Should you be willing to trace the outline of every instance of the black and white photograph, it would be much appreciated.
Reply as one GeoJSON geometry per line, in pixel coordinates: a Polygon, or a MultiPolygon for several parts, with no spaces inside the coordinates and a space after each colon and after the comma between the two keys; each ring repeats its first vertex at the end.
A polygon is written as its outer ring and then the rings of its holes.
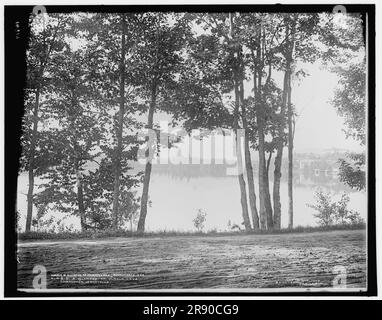
{"type": "Polygon", "coordinates": [[[12,283],[19,294],[50,293],[188,294],[276,294],[281,293],[376,294],[375,158],[375,12],[372,4],[290,5],[237,5],[51,6],[5,6],[5,43],[6,183],[6,232],[6,271],[15,277],[12,283]]]}

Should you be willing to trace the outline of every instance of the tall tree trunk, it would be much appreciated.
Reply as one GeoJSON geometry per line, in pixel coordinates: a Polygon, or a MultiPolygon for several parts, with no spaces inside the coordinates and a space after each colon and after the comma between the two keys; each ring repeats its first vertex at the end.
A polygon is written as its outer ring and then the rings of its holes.
{"type": "Polygon", "coordinates": [[[284,122],[283,117],[285,112],[287,99],[287,83],[289,80],[289,68],[287,65],[287,69],[284,74],[283,94],[282,99],[282,103],[280,111],[280,119],[281,123],[279,123],[278,128],[278,135],[276,145],[276,156],[274,162],[274,173],[273,194],[274,216],[274,225],[275,229],[281,229],[281,206],[280,193],[281,169],[283,152],[284,144],[283,140],[284,130],[284,122]]]}
{"type": "Polygon", "coordinates": [[[85,212],[84,200],[83,191],[82,176],[81,172],[79,168],[79,162],[77,158],[75,161],[76,180],[77,188],[77,198],[79,214],[80,217],[81,231],[86,231],[85,212]]]}
{"type": "MultiPolygon", "coordinates": [[[[239,187],[240,185],[241,199],[242,215],[245,228],[246,231],[248,232],[252,230],[251,224],[250,222],[248,209],[247,200],[246,187],[243,173],[239,173],[238,175],[239,187]]],[[[240,140],[236,134],[237,139],[236,140],[236,141],[238,148],[241,148],[240,144],[240,140]]],[[[238,156],[238,161],[242,161],[241,156],[238,156]]],[[[242,151],[238,151],[239,154],[242,151]]],[[[242,167],[242,164],[238,165],[242,167]]]]}
{"type": "Polygon", "coordinates": [[[292,89],[291,84],[291,80],[292,72],[291,67],[293,60],[293,54],[295,42],[295,20],[291,20],[291,38],[287,55],[287,64],[289,68],[288,78],[287,85],[287,103],[288,111],[287,109],[288,129],[288,228],[293,228],[293,139],[294,135],[293,120],[293,112],[291,100],[291,91],[292,89]]]}
{"type": "Polygon", "coordinates": [[[266,168],[267,174],[269,177],[269,170],[272,157],[273,153],[273,151],[271,151],[270,153],[269,151],[268,161],[267,159],[266,168]]]}
{"type": "MultiPolygon", "coordinates": [[[[257,73],[258,79],[258,85],[255,84],[255,89],[257,86],[257,99],[258,103],[257,112],[257,120],[259,143],[258,149],[259,155],[259,186],[260,208],[260,224],[262,229],[273,229],[273,218],[271,200],[270,202],[269,185],[268,176],[266,166],[265,151],[265,147],[264,124],[265,124],[264,115],[263,103],[261,95],[261,72],[260,69],[257,73]]],[[[256,71],[255,73],[254,81],[256,82],[256,71]]]]}
{"type": "Polygon", "coordinates": [[[246,186],[244,178],[243,170],[243,166],[241,146],[241,141],[240,137],[238,133],[239,125],[239,118],[238,114],[240,105],[239,90],[237,81],[235,81],[235,107],[236,119],[234,124],[236,133],[236,150],[238,166],[238,178],[241,196],[241,200],[242,214],[244,224],[246,231],[251,231],[251,225],[249,217],[247,199],[246,186]]]}
{"type": "MultiPolygon", "coordinates": [[[[260,142],[260,138],[262,130],[261,124],[258,128],[259,142],[258,152],[259,156],[259,167],[258,171],[259,183],[259,202],[260,204],[259,211],[260,229],[266,229],[266,219],[265,198],[264,185],[262,165],[260,153],[262,153],[260,149],[264,150],[264,141],[260,142]],[[260,147],[261,144],[261,148],[260,147]]],[[[256,118],[258,126],[261,121],[259,117],[260,116],[259,103],[259,96],[260,92],[258,91],[257,80],[257,70],[255,69],[253,77],[253,89],[255,98],[256,118]]],[[[254,53],[253,54],[254,57],[254,53]]]]}
{"type": "MultiPolygon", "coordinates": [[[[259,144],[258,148],[259,158],[259,187],[260,209],[260,223],[261,229],[273,229],[273,221],[272,206],[270,198],[268,177],[266,165],[265,152],[265,136],[264,132],[266,123],[265,122],[264,109],[262,93],[262,75],[265,56],[264,58],[265,35],[264,31],[260,25],[256,32],[257,44],[256,53],[256,57],[254,61],[257,61],[255,66],[254,77],[254,90],[256,101],[256,118],[258,133],[259,144]]],[[[254,53],[252,53],[253,57],[254,53]]]]}
{"type": "Polygon", "coordinates": [[[33,202],[34,180],[34,164],[35,150],[37,142],[38,117],[40,91],[39,86],[36,90],[35,101],[33,112],[33,125],[31,141],[29,153],[28,165],[29,163],[28,172],[28,180],[29,182],[27,198],[27,211],[26,226],[25,231],[30,232],[32,220],[33,210],[33,202]]]}
{"type": "Polygon", "coordinates": [[[37,80],[38,84],[36,90],[35,103],[33,113],[33,125],[31,141],[29,156],[28,161],[29,168],[28,169],[28,178],[29,186],[28,184],[27,205],[27,211],[26,226],[25,231],[29,232],[31,228],[32,219],[33,211],[33,202],[34,180],[34,164],[35,152],[37,141],[38,118],[39,104],[41,84],[43,77],[45,68],[48,63],[48,60],[53,49],[55,40],[62,21],[60,21],[57,25],[51,42],[44,58],[39,68],[37,80]]]}
{"type": "MultiPolygon", "coordinates": [[[[265,152],[264,143],[263,122],[262,111],[259,109],[263,108],[258,104],[257,112],[256,121],[257,119],[259,146],[258,145],[259,163],[259,189],[260,211],[260,225],[261,229],[267,229],[267,218],[266,201],[265,178],[264,176],[265,172],[265,152]]],[[[255,80],[256,82],[256,77],[255,80]]],[[[258,93],[259,95],[259,90],[258,93]]]]}
{"type": "Polygon", "coordinates": [[[293,228],[293,122],[293,112],[291,102],[291,76],[289,73],[288,90],[288,228],[293,228]]]}
{"type": "MultiPolygon", "coordinates": [[[[143,185],[143,190],[141,198],[140,214],[138,222],[137,229],[138,233],[143,233],[145,229],[145,224],[147,213],[148,197],[152,166],[151,159],[149,159],[149,148],[153,146],[148,145],[146,152],[146,162],[144,178],[143,185]]],[[[153,119],[155,110],[156,102],[157,87],[154,82],[151,91],[151,99],[149,108],[147,129],[153,129],[153,119]]]]}
{"type": "Polygon", "coordinates": [[[114,176],[113,204],[113,228],[114,230],[118,229],[119,221],[119,204],[120,186],[121,164],[121,160],[123,147],[122,143],[123,133],[123,125],[125,97],[125,50],[126,52],[125,43],[125,14],[122,14],[121,19],[121,24],[122,30],[121,49],[120,74],[120,105],[118,119],[118,125],[116,137],[117,139],[117,147],[115,151],[114,176]]]}
{"type": "Polygon", "coordinates": [[[240,96],[241,100],[242,112],[243,126],[245,130],[245,139],[244,143],[245,153],[245,163],[247,176],[248,186],[248,193],[251,211],[252,221],[254,231],[255,230],[259,229],[259,218],[256,203],[255,182],[254,184],[253,170],[250,151],[249,140],[248,128],[246,118],[246,111],[244,103],[244,90],[243,81],[241,81],[240,88],[240,96]]]}
{"type": "Polygon", "coordinates": [[[258,230],[260,226],[259,223],[259,216],[256,203],[256,198],[255,185],[252,165],[249,144],[249,138],[247,133],[246,132],[245,139],[245,159],[247,175],[249,194],[249,200],[251,209],[253,228],[254,230],[258,230]]]}
{"type": "MultiPolygon", "coordinates": [[[[246,188],[243,171],[243,167],[241,147],[241,140],[238,133],[239,125],[240,102],[241,103],[240,91],[239,86],[240,86],[239,75],[241,63],[239,49],[234,50],[234,55],[236,55],[234,62],[235,64],[233,68],[234,76],[234,86],[235,100],[234,121],[233,126],[235,131],[236,137],[236,151],[238,166],[238,178],[240,190],[241,198],[242,215],[245,229],[247,231],[251,231],[252,229],[249,217],[246,188]]],[[[233,20],[231,12],[229,15],[230,29],[230,37],[233,41],[233,20]]]]}
{"type": "Polygon", "coordinates": [[[264,179],[265,179],[264,185],[265,185],[266,206],[267,216],[267,228],[268,230],[272,230],[274,226],[273,219],[273,212],[270,194],[269,183],[269,179],[267,167],[265,167],[264,179]]]}

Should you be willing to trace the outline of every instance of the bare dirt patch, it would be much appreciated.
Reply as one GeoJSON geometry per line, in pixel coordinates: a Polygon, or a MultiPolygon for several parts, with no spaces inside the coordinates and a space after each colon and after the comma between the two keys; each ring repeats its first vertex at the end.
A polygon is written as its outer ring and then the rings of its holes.
{"type": "Polygon", "coordinates": [[[264,288],[330,288],[335,275],[333,271],[336,266],[346,267],[347,286],[353,288],[366,288],[366,230],[351,230],[308,233],[269,235],[245,235],[210,237],[181,236],[175,237],[139,238],[121,238],[98,240],[24,242],[18,244],[18,288],[33,288],[33,269],[35,265],[43,265],[47,271],[47,288],[138,289],[215,289],[264,288]]]}

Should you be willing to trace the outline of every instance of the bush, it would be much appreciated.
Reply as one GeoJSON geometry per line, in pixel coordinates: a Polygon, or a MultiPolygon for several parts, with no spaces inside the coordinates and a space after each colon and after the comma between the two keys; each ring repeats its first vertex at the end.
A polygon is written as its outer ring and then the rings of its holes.
{"type": "Polygon", "coordinates": [[[352,154],[348,154],[348,159],[339,159],[339,165],[340,163],[339,171],[339,175],[340,181],[350,186],[350,187],[359,191],[364,190],[366,186],[365,160],[365,154],[361,153],[360,154],[354,153],[350,153],[352,154]]]}
{"type": "Polygon", "coordinates": [[[207,213],[200,209],[199,208],[196,218],[193,219],[193,222],[195,227],[198,231],[199,232],[203,231],[204,227],[204,224],[206,220],[206,217],[207,213]]]}
{"type": "Polygon", "coordinates": [[[358,212],[353,210],[348,209],[348,205],[350,201],[349,195],[345,193],[341,195],[340,200],[336,202],[332,201],[332,197],[331,193],[326,193],[321,190],[315,191],[316,205],[307,204],[308,208],[309,206],[319,212],[314,215],[318,220],[321,226],[329,226],[334,224],[345,225],[362,224],[363,220],[358,212]]]}

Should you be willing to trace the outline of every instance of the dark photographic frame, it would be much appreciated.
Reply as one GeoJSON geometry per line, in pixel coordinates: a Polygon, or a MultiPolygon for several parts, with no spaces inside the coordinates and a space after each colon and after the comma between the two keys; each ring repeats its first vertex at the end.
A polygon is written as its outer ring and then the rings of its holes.
{"type": "MultiPolygon", "coordinates": [[[[33,10],[33,6],[5,6],[4,14],[5,42],[5,161],[5,176],[4,195],[5,203],[4,214],[5,236],[5,257],[4,293],[5,297],[64,297],[75,296],[79,297],[94,296],[171,296],[175,297],[184,296],[375,296],[377,292],[376,239],[375,178],[375,14],[375,5],[369,4],[362,5],[346,5],[347,11],[361,13],[364,25],[365,35],[368,41],[367,59],[368,63],[368,108],[367,112],[368,120],[368,178],[367,195],[368,199],[367,248],[367,291],[359,292],[274,292],[268,293],[252,292],[213,292],[209,291],[199,292],[115,292],[111,289],[107,292],[53,292],[21,292],[17,290],[17,267],[16,254],[17,236],[15,230],[15,210],[17,187],[18,163],[21,151],[19,140],[21,133],[21,121],[24,109],[23,91],[26,80],[26,53],[29,30],[28,19],[33,10]]],[[[270,12],[332,12],[334,5],[278,5],[231,5],[207,6],[203,5],[127,6],[46,6],[47,12],[67,13],[78,11],[101,12],[175,11],[216,12],[243,11],[270,12]]]]}

